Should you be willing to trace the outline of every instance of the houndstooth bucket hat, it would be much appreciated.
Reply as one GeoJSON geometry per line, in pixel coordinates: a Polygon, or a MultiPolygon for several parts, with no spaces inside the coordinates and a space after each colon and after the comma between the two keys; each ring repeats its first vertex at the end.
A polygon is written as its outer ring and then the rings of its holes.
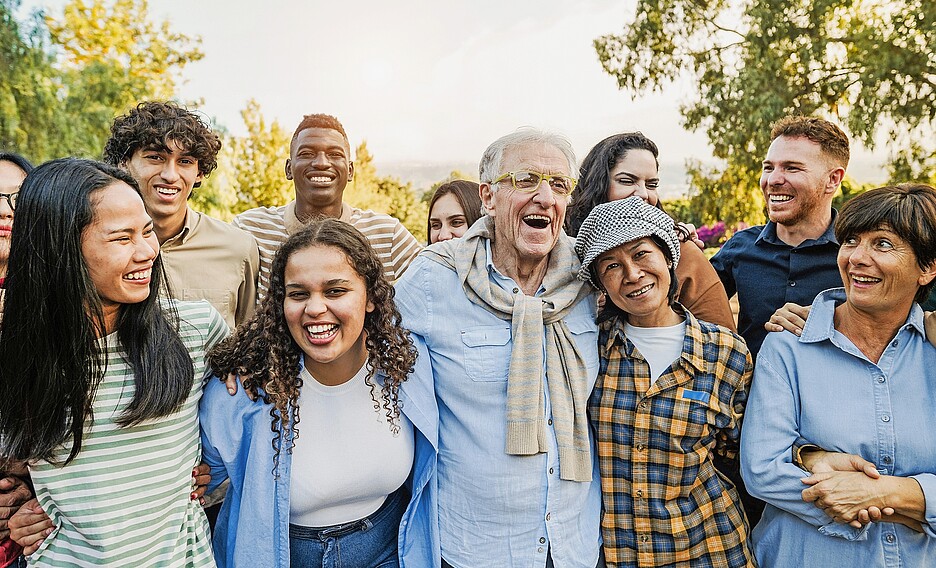
{"type": "Polygon", "coordinates": [[[680,255],[679,241],[676,235],[674,221],[663,211],[645,202],[639,196],[632,196],[627,198],[598,205],[593,208],[579,229],[574,248],[582,263],[577,277],[600,289],[599,283],[594,281],[589,269],[592,263],[603,253],[623,244],[649,236],[657,236],[666,244],[670,252],[674,266],[678,263],[680,255]]]}

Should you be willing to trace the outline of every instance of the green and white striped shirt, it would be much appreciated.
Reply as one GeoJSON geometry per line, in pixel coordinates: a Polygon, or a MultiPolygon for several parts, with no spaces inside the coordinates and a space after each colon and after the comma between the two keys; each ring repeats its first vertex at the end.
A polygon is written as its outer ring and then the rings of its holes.
{"type": "MultiPolygon", "coordinates": [[[[198,405],[201,396],[206,352],[227,335],[227,326],[219,313],[206,302],[174,302],[180,317],[180,335],[195,364],[195,377],[190,395],[178,412],[122,429],[115,422],[133,398],[135,390],[132,373],[115,333],[107,336],[107,368],[93,400],[93,420],[86,421],[82,449],[73,461],[63,467],[42,460],[29,467],[39,502],[57,528],[28,560],[30,566],[71,567],[100,566],[115,567],[214,567],[207,519],[201,506],[190,500],[193,467],[200,461],[198,405]]],[[[55,455],[53,462],[63,464],[72,443],[67,442],[55,455]]]]}

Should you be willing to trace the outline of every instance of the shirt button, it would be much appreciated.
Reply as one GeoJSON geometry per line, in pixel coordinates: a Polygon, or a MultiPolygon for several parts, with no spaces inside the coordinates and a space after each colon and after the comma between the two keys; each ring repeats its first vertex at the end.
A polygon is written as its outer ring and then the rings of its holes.
{"type": "Polygon", "coordinates": [[[794,287],[796,286],[796,282],[791,280],[791,281],[788,282],[788,284],[790,287],[794,287]]]}
{"type": "Polygon", "coordinates": [[[547,522],[551,520],[551,513],[547,513],[545,518],[547,522]]]}
{"type": "Polygon", "coordinates": [[[537,550],[538,553],[542,553],[543,552],[543,548],[542,547],[538,547],[537,550]]]}
{"type": "Polygon", "coordinates": [[[545,544],[546,540],[545,537],[540,537],[539,541],[541,544],[545,544]]]}
{"type": "Polygon", "coordinates": [[[512,291],[514,294],[519,293],[519,288],[514,287],[512,291]]]}
{"type": "Polygon", "coordinates": [[[889,456],[884,456],[883,458],[883,462],[886,464],[890,464],[892,462],[892,458],[889,456]]]}
{"type": "Polygon", "coordinates": [[[548,419],[547,422],[547,424],[551,426],[553,423],[552,419],[548,419]]]}
{"type": "Polygon", "coordinates": [[[885,422],[885,423],[890,421],[890,417],[888,415],[884,415],[883,417],[882,415],[882,421],[885,422]]]}
{"type": "Polygon", "coordinates": [[[640,451],[644,451],[645,447],[645,445],[641,443],[637,445],[637,450],[640,451]]]}
{"type": "Polygon", "coordinates": [[[894,535],[892,534],[888,534],[885,538],[886,542],[890,543],[894,543],[895,541],[896,540],[894,535]]]}
{"type": "Polygon", "coordinates": [[[643,493],[641,489],[640,491],[639,488],[636,492],[636,497],[641,498],[643,497],[643,493]]]}
{"type": "Polygon", "coordinates": [[[549,474],[553,474],[554,473],[554,469],[553,468],[549,468],[548,472],[549,474]]]}
{"type": "Polygon", "coordinates": [[[880,383],[884,383],[886,380],[887,379],[883,376],[878,376],[877,378],[877,382],[880,383]]]}
{"type": "Polygon", "coordinates": [[[892,347],[897,348],[899,344],[899,340],[895,339],[892,343],[892,347]]]}
{"type": "Polygon", "coordinates": [[[641,401],[638,406],[641,410],[645,410],[647,407],[647,402],[645,401],[641,401]]]}
{"type": "Polygon", "coordinates": [[[640,537],[640,541],[645,543],[649,541],[649,537],[646,535],[641,535],[640,537]]]}

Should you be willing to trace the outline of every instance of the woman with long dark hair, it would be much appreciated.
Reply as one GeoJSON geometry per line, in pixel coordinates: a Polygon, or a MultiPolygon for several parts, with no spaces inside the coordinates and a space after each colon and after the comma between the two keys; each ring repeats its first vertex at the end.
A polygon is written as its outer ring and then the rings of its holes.
{"type": "Polygon", "coordinates": [[[226,334],[226,324],[209,304],[159,301],[163,279],[157,239],[133,178],[122,171],[97,162],[68,158],[45,163],[29,174],[19,193],[11,251],[4,318],[0,336],[0,455],[4,471],[26,461],[39,504],[56,528],[30,557],[35,564],[55,566],[214,566],[206,517],[200,505],[190,499],[192,470],[199,460],[197,408],[206,351],[226,334]]]}
{"type": "Polygon", "coordinates": [[[416,363],[416,352],[393,301],[394,290],[385,278],[379,258],[361,232],[337,219],[313,221],[285,242],[273,260],[269,292],[254,316],[210,353],[211,368],[222,378],[234,372],[246,377],[244,386],[257,400],[240,393],[232,397],[221,381],[209,381],[200,408],[205,459],[212,467],[212,485],[230,477],[231,485],[215,526],[214,547],[218,566],[336,566],[342,568],[392,568],[404,561],[411,566],[429,566],[441,556],[431,545],[430,529],[412,521],[401,524],[412,501],[427,498],[428,471],[436,455],[423,426],[433,409],[423,409],[407,398],[401,386],[416,363]]]}
{"type": "MultiPolygon", "coordinates": [[[[592,148],[581,164],[579,181],[566,215],[566,230],[569,235],[576,236],[582,223],[596,205],[635,196],[663,211],[658,192],[660,182],[659,175],[658,149],[655,143],[640,132],[629,132],[610,136],[601,141],[592,148]]],[[[677,301],[701,319],[735,330],[736,326],[724,287],[705,256],[690,237],[690,232],[679,222],[674,226],[679,239],[682,259],[676,270],[677,284],[677,301]]]]}
{"type": "Polygon", "coordinates": [[[442,184],[434,192],[429,203],[428,228],[428,244],[461,237],[475,221],[481,217],[481,203],[478,183],[459,179],[442,184]]]}

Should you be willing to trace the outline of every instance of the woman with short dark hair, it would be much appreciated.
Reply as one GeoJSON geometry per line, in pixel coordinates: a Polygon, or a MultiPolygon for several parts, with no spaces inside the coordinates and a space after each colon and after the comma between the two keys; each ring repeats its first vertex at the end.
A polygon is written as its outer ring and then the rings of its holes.
{"type": "Polygon", "coordinates": [[[841,244],[837,264],[845,287],[819,293],[800,336],[789,333],[770,333],[759,353],[742,441],[742,471],[751,495],[768,502],[763,516],[752,535],[759,566],[936,566],[936,379],[936,348],[925,340],[921,302],[936,281],[936,189],[917,183],[871,189],[847,202],[835,220],[835,237],[841,244]]]}

